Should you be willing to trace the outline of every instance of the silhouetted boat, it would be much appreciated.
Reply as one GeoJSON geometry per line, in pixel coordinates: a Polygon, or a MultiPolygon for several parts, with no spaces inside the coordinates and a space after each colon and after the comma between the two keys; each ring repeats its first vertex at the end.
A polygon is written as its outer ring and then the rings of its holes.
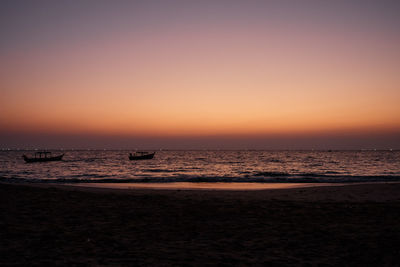
{"type": "Polygon", "coordinates": [[[38,162],[56,161],[60,161],[64,155],[65,154],[63,154],[56,156],[51,156],[51,152],[43,151],[38,151],[40,152],[36,152],[34,157],[32,158],[30,158],[25,155],[22,156],[27,163],[38,162]]]}
{"type": "Polygon", "coordinates": [[[154,157],[155,153],[154,151],[153,153],[142,151],[138,151],[133,154],[131,152],[129,155],[129,159],[132,160],[141,160],[152,159],[154,157]]]}

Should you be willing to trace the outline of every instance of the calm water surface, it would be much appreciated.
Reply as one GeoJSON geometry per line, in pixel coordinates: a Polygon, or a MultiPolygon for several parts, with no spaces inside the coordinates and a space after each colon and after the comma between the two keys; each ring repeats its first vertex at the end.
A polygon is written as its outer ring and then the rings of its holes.
{"type": "Polygon", "coordinates": [[[107,182],[111,183],[120,182],[219,182],[257,182],[261,183],[276,182],[302,183],[307,182],[364,182],[387,181],[400,181],[400,151],[256,151],[157,151],[154,159],[141,161],[131,161],[127,158],[130,151],[92,151],[74,151],[52,151],[54,156],[64,152],[65,154],[62,162],[25,163],[22,158],[23,153],[32,157],[34,151],[0,151],[0,179],[4,181],[61,182],[73,183],[78,182],[107,182]]]}

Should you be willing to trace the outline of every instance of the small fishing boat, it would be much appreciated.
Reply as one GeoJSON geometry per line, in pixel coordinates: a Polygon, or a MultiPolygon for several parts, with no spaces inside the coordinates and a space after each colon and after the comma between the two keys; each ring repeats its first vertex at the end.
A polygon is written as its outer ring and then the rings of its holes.
{"type": "Polygon", "coordinates": [[[38,151],[40,152],[36,152],[34,157],[30,158],[25,155],[22,156],[26,163],[41,162],[56,161],[60,161],[64,155],[65,154],[62,154],[57,156],[53,156],[52,157],[51,152],[45,151],[38,151]]]}
{"type": "Polygon", "coordinates": [[[152,152],[140,151],[138,151],[133,154],[131,152],[129,155],[129,159],[132,160],[140,160],[153,159],[155,152],[150,153],[152,152]]]}

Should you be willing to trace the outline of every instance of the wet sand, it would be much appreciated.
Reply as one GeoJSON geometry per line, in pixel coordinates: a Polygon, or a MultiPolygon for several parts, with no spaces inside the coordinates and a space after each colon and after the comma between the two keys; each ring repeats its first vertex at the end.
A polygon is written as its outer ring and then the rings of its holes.
{"type": "Polygon", "coordinates": [[[122,189],[152,189],[175,190],[214,190],[245,191],[254,190],[277,189],[300,188],[309,187],[330,186],[334,186],[344,185],[346,184],[320,183],[251,183],[239,182],[241,183],[233,182],[199,182],[195,183],[185,182],[170,182],[168,183],[82,183],[68,184],[69,186],[92,187],[99,188],[122,189]]]}
{"type": "Polygon", "coordinates": [[[291,266],[295,265],[398,266],[400,261],[400,183],[381,183],[377,184],[299,188],[272,190],[192,190],[116,189],[44,184],[36,185],[0,184],[0,265],[157,265],[230,265],[262,265],[291,266]]]}

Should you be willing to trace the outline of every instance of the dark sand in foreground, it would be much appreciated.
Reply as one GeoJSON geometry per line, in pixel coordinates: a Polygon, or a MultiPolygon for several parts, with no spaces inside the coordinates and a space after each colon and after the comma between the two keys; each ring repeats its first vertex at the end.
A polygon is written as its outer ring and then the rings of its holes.
{"type": "Polygon", "coordinates": [[[340,186],[251,191],[151,190],[141,189],[127,190],[92,188],[52,185],[22,185],[0,184],[0,265],[82,265],[225,265],[309,265],[400,266],[400,183],[395,183],[340,186]]]}

